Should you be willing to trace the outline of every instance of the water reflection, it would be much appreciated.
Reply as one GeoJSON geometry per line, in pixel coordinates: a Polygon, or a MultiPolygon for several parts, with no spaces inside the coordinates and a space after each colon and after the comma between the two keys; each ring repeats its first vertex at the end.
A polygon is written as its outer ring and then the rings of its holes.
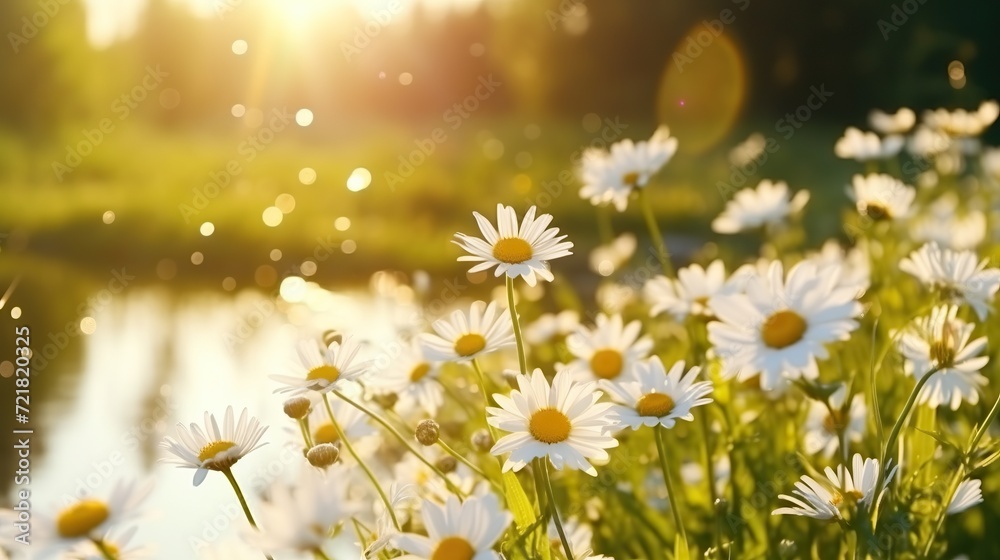
{"type": "Polygon", "coordinates": [[[43,455],[34,459],[31,489],[36,512],[57,510],[71,497],[87,494],[106,496],[118,478],[151,477],[156,483],[148,508],[156,514],[141,526],[135,541],[156,544],[156,558],[254,558],[261,555],[241,546],[238,532],[248,528],[225,477],[213,472],[199,488],[192,487],[193,471],[156,463],[163,454],[157,443],[179,422],[200,422],[205,410],[222,415],[227,405],[248,409],[270,428],[264,438],[270,444],[243,459],[233,470],[247,492],[256,496],[274,480],[292,480],[303,461],[283,428],[288,422],[281,409],[282,398],[271,393],[277,385],[266,377],[271,374],[294,374],[299,371],[294,348],[300,336],[348,328],[367,343],[369,353],[379,352],[393,337],[400,317],[418,317],[406,303],[365,296],[332,294],[311,286],[300,304],[277,307],[265,294],[246,292],[233,297],[214,294],[181,297],[156,289],[137,290],[117,299],[96,314],[97,331],[83,338],[78,380],[58,383],[47,393],[43,416],[35,421],[36,438],[45,442],[43,455]]]}

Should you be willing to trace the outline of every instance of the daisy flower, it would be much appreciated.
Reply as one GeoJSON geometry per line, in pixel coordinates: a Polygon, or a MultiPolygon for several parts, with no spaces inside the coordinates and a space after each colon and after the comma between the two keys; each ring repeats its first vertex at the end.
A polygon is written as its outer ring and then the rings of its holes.
{"type": "MultiPolygon", "coordinates": [[[[139,527],[132,527],[121,532],[109,531],[100,541],[101,545],[117,560],[136,560],[150,558],[153,552],[152,548],[145,546],[129,546],[132,539],[139,527]]],[[[88,541],[82,543],[69,552],[69,558],[76,560],[106,560],[106,556],[97,546],[96,542],[88,541]]],[[[0,559],[5,558],[0,554],[0,559]]]]}
{"type": "Polygon", "coordinates": [[[618,423],[611,411],[612,403],[597,403],[602,392],[593,390],[593,383],[574,383],[566,371],[557,372],[550,386],[540,369],[535,369],[531,376],[521,375],[517,377],[518,390],[512,391],[509,396],[494,393],[494,399],[501,408],[487,407],[489,425],[510,433],[498,440],[491,450],[492,455],[511,454],[504,464],[502,471],[519,471],[533,459],[547,457],[556,469],[570,468],[583,471],[596,477],[596,470],[588,460],[607,461],[609,456],[606,449],[618,446],[619,442],[606,433],[618,423]]]}
{"type": "Polygon", "coordinates": [[[900,269],[914,276],[929,288],[940,291],[944,296],[952,300],[961,300],[969,304],[975,311],[980,320],[985,319],[992,306],[992,301],[1000,287],[1000,268],[987,268],[988,260],[984,259],[977,262],[977,255],[971,251],[955,251],[939,247],[936,243],[932,242],[924,245],[900,262],[900,269]]]}
{"type": "Polygon", "coordinates": [[[981,489],[981,481],[976,479],[966,479],[960,483],[946,510],[947,515],[957,514],[973,507],[984,501],[981,489]]]}
{"type": "Polygon", "coordinates": [[[394,393],[400,400],[394,408],[406,417],[409,411],[420,410],[433,418],[443,403],[443,388],[439,381],[439,376],[441,363],[428,359],[423,346],[415,340],[401,355],[393,360],[389,367],[378,375],[372,375],[371,383],[378,391],[394,393]]]}
{"type": "Polygon", "coordinates": [[[828,267],[833,272],[839,270],[839,279],[837,287],[850,289],[859,297],[867,291],[870,285],[870,260],[863,243],[857,247],[845,251],[836,240],[831,239],[826,242],[818,253],[810,254],[808,259],[816,263],[820,274],[825,275],[828,267]]]}
{"type": "Polygon", "coordinates": [[[979,373],[989,360],[988,356],[980,356],[987,344],[987,337],[981,337],[969,342],[975,326],[956,318],[958,307],[953,305],[937,306],[931,311],[931,315],[916,319],[914,325],[903,333],[898,343],[900,351],[907,360],[904,366],[906,373],[919,380],[934,368],[941,368],[925,384],[918,396],[918,403],[936,407],[946,404],[953,410],[957,410],[963,400],[975,405],[979,399],[978,388],[987,384],[988,380],[979,373]]]}
{"type": "Polygon", "coordinates": [[[862,459],[861,454],[854,454],[851,469],[847,469],[844,465],[839,465],[836,471],[827,466],[825,472],[827,480],[818,481],[804,474],[795,485],[794,496],[782,494],[777,497],[790,503],[793,507],[782,507],[774,510],[771,515],[798,515],[824,520],[835,518],[842,519],[841,507],[849,503],[870,505],[880,500],[882,494],[898,469],[894,466],[886,477],[881,488],[877,488],[879,477],[879,461],[875,459],[862,459]]]}
{"type": "Polygon", "coordinates": [[[910,231],[914,240],[921,242],[936,242],[939,246],[956,251],[972,250],[986,239],[987,225],[985,214],[979,210],[969,210],[963,214],[960,210],[958,196],[952,192],[947,192],[928,206],[928,214],[914,221],[910,231]]]}
{"type": "Polygon", "coordinates": [[[954,137],[973,137],[981,135],[985,129],[994,123],[1000,113],[1000,106],[993,100],[982,102],[977,110],[973,111],[962,109],[951,111],[944,109],[938,109],[931,111],[926,111],[923,116],[924,121],[927,125],[941,130],[954,137]]]}
{"type": "Polygon", "coordinates": [[[668,312],[677,322],[682,322],[689,316],[704,318],[714,317],[708,302],[716,295],[727,293],[733,293],[737,290],[734,285],[727,283],[724,263],[717,259],[704,268],[696,263],[678,270],[676,280],[659,275],[649,280],[643,288],[644,299],[650,304],[650,315],[654,316],[668,312]]]}
{"type": "Polygon", "coordinates": [[[244,536],[251,544],[270,554],[293,552],[311,552],[324,549],[335,530],[357,512],[359,505],[348,499],[343,466],[332,466],[326,471],[310,468],[303,468],[295,479],[295,486],[282,482],[274,483],[270,488],[267,500],[260,502],[258,515],[262,531],[249,532],[244,536]]]}
{"type": "Polygon", "coordinates": [[[599,246],[593,249],[588,258],[589,267],[595,272],[604,276],[609,276],[628,262],[633,255],[637,246],[637,239],[633,234],[625,232],[607,244],[599,246]]]}
{"type": "Polygon", "coordinates": [[[759,131],[751,134],[748,138],[729,151],[728,156],[729,161],[732,165],[740,167],[748,165],[753,162],[764,153],[767,144],[767,140],[759,131]]]}
{"type": "Polygon", "coordinates": [[[547,228],[552,220],[551,214],[543,214],[535,219],[536,207],[532,206],[525,214],[519,227],[515,210],[511,207],[497,204],[497,229],[477,211],[473,213],[485,240],[457,233],[455,243],[471,254],[458,257],[458,261],[468,261],[480,263],[470,268],[469,273],[484,271],[496,266],[495,277],[505,274],[510,278],[523,277],[529,286],[536,286],[536,275],[549,282],[555,279],[549,269],[548,261],[573,254],[569,251],[574,245],[570,242],[563,242],[566,236],[558,236],[559,228],[547,228]]]}
{"type": "Polygon", "coordinates": [[[515,343],[509,311],[498,312],[498,304],[494,301],[488,305],[480,300],[472,304],[468,314],[458,310],[453,311],[448,320],[437,320],[431,326],[437,334],[421,333],[420,340],[426,358],[432,361],[466,362],[515,343]]]}
{"type": "Polygon", "coordinates": [[[926,126],[919,126],[907,140],[906,148],[912,155],[923,158],[929,158],[943,153],[950,150],[953,146],[953,141],[948,135],[937,129],[926,126]]]}
{"type": "Polygon", "coordinates": [[[613,382],[602,380],[601,386],[617,404],[614,409],[618,416],[622,428],[627,427],[636,430],[643,426],[654,427],[659,424],[665,428],[673,428],[677,420],[693,421],[692,408],[713,402],[711,398],[706,398],[714,391],[710,381],[695,381],[700,372],[700,366],[694,366],[685,374],[685,361],[676,362],[667,373],[659,356],[654,356],[637,365],[637,381],[613,382]]]}
{"type": "Polygon", "coordinates": [[[862,311],[862,306],[855,298],[856,292],[848,287],[838,287],[840,267],[828,266],[822,272],[812,261],[803,261],[790,268],[786,279],[781,262],[770,264],[767,275],[747,284],[746,294],[719,295],[712,306],[720,321],[708,324],[708,337],[722,359],[725,373],[743,381],[760,374],[760,388],[767,391],[784,386],[788,379],[816,379],[819,374],[816,360],[828,358],[827,343],[846,340],[858,325],[855,319],[862,311]]]}
{"type": "Polygon", "coordinates": [[[774,183],[769,180],[763,180],[753,189],[744,189],[736,192],[733,198],[728,201],[724,210],[712,223],[713,231],[724,234],[732,234],[764,226],[776,226],[785,221],[788,217],[801,211],[809,199],[809,192],[805,190],[800,191],[790,198],[787,184],[783,182],[774,183]]]}
{"type": "Polygon", "coordinates": [[[851,442],[861,442],[864,433],[867,414],[867,409],[862,394],[855,394],[851,401],[850,406],[845,408],[847,386],[840,386],[829,398],[829,406],[819,401],[812,401],[804,424],[804,449],[807,454],[821,453],[826,458],[831,458],[840,446],[840,431],[843,431],[845,438],[851,442]]]}
{"type": "Polygon", "coordinates": [[[871,132],[864,132],[854,127],[848,127],[842,137],[837,140],[834,149],[836,156],[845,159],[853,159],[857,161],[866,161],[876,159],[884,159],[897,155],[905,142],[901,136],[888,136],[883,139],[871,132]]]}
{"type": "Polygon", "coordinates": [[[907,133],[916,123],[916,113],[911,109],[904,107],[899,109],[896,113],[887,113],[877,109],[873,110],[869,113],[869,123],[874,129],[880,133],[888,135],[897,135],[907,133]]]}
{"type": "Polygon", "coordinates": [[[177,426],[177,440],[167,436],[160,445],[181,460],[163,460],[180,467],[197,469],[193,481],[195,486],[200,485],[210,470],[223,472],[228,470],[244,456],[264,445],[258,443],[268,427],[262,427],[257,419],[249,416],[247,409],[243,409],[238,421],[234,421],[234,413],[231,405],[226,411],[223,425],[221,430],[214,415],[204,412],[204,431],[197,423],[191,423],[189,429],[179,422],[177,426]]]}
{"type": "Polygon", "coordinates": [[[412,554],[413,560],[499,560],[500,556],[493,550],[493,546],[506,530],[513,517],[508,511],[502,510],[495,495],[489,494],[479,497],[470,497],[463,504],[454,496],[449,497],[444,506],[428,501],[423,501],[422,514],[427,536],[410,533],[402,533],[396,537],[395,544],[400,550],[412,554]]]}
{"type": "Polygon", "coordinates": [[[610,152],[596,149],[587,150],[583,155],[580,172],[583,186],[580,192],[581,197],[589,200],[595,206],[611,202],[620,213],[627,208],[629,196],[634,189],[643,188],[652,176],[667,164],[677,150],[677,139],[670,136],[668,127],[660,126],[648,141],[633,142],[630,138],[620,141],[611,146],[610,152]]]}
{"type": "Polygon", "coordinates": [[[337,390],[344,390],[351,382],[359,380],[369,368],[369,362],[355,361],[361,347],[349,337],[341,341],[335,341],[325,347],[319,340],[311,339],[300,342],[298,351],[301,362],[307,371],[304,378],[279,375],[271,375],[270,378],[285,385],[273,392],[294,395],[315,396],[320,393],[325,393],[337,390]]]}
{"type": "Polygon", "coordinates": [[[916,194],[916,190],[893,177],[885,174],[870,174],[866,176],[854,175],[852,183],[852,189],[847,193],[855,202],[858,213],[874,220],[895,220],[903,218],[909,215],[916,194]]]}
{"type": "MultiPolygon", "coordinates": [[[[380,443],[380,438],[374,437],[378,435],[378,430],[370,424],[368,415],[346,402],[338,398],[329,400],[330,407],[339,426],[357,453],[361,456],[366,456],[377,449],[380,443]]],[[[314,406],[308,417],[308,425],[314,445],[318,445],[326,443],[342,446],[337,429],[330,420],[329,414],[324,405],[314,406]]],[[[350,460],[350,454],[341,455],[340,461],[350,460]]]]}
{"type": "MultiPolygon", "coordinates": [[[[114,545],[122,541],[114,540],[108,543],[109,532],[120,528],[123,523],[134,522],[141,507],[152,491],[152,484],[148,482],[131,481],[127,482],[117,481],[106,500],[94,497],[87,497],[68,503],[54,515],[32,511],[31,530],[31,558],[37,560],[63,558],[70,549],[96,551],[94,543],[100,542],[114,545]]],[[[0,518],[5,529],[18,522],[18,512],[8,509],[0,511],[0,518]]],[[[5,544],[13,543],[13,536],[4,530],[5,544]]]]}
{"type": "Polygon", "coordinates": [[[579,315],[576,311],[564,310],[557,314],[547,313],[540,316],[532,323],[527,326],[524,330],[525,341],[533,345],[539,345],[550,341],[559,336],[565,336],[572,332],[580,323],[579,315]]]}
{"type": "Polygon", "coordinates": [[[568,365],[580,380],[621,379],[632,379],[635,365],[649,354],[653,346],[652,339],[646,336],[639,338],[641,323],[637,320],[624,325],[622,317],[617,314],[609,316],[600,313],[596,318],[596,324],[593,330],[581,325],[567,337],[566,343],[568,349],[576,359],[568,365]]]}

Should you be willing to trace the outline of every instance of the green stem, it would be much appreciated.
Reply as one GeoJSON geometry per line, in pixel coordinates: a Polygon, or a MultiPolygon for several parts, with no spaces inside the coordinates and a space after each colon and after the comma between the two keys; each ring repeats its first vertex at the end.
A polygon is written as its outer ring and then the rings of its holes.
{"type": "Polygon", "coordinates": [[[677,533],[687,547],[687,539],[686,532],[679,509],[680,503],[674,488],[668,465],[664,437],[666,430],[662,425],[657,425],[654,429],[656,442],[660,464],[664,478],[671,509],[676,527],[677,533]]]}
{"type": "MultiPolygon", "coordinates": [[[[249,523],[254,529],[259,530],[259,529],[251,513],[243,493],[240,488],[230,468],[225,468],[222,471],[233,488],[237,496],[246,517],[249,523]]],[[[274,560],[270,555],[265,553],[265,557],[269,560],[274,560]]]]}
{"type": "Polygon", "coordinates": [[[397,530],[402,530],[390,501],[384,490],[372,471],[356,452],[346,435],[335,418],[326,393],[322,393],[323,401],[331,422],[337,433],[339,441],[343,442],[344,446],[365,473],[375,488],[387,510],[397,530]]]}
{"type": "Polygon", "coordinates": [[[932,369],[924,375],[918,380],[905,405],[902,413],[895,423],[891,431],[882,451],[880,463],[880,486],[886,470],[886,460],[889,456],[890,450],[894,445],[901,429],[908,417],[915,403],[920,392],[925,385],[942,367],[938,366],[932,369]]]}
{"type": "Polygon", "coordinates": [[[947,511],[954,494],[965,475],[965,466],[963,462],[955,473],[949,485],[948,492],[944,495],[932,533],[928,537],[927,541],[922,551],[921,558],[929,558],[936,536],[941,530],[947,516],[947,511]]]}
{"type": "Polygon", "coordinates": [[[554,521],[561,542],[566,555],[567,560],[571,560],[575,559],[557,510],[554,494],[548,470],[548,461],[544,458],[540,458],[536,460],[537,466],[544,484],[548,500],[548,508],[554,521]]]}
{"type": "Polygon", "coordinates": [[[426,466],[442,479],[449,490],[459,497],[464,498],[465,494],[443,473],[432,463],[421,454],[417,450],[398,430],[382,418],[367,408],[338,391],[334,390],[333,393],[346,402],[350,404],[370,417],[395,436],[397,440],[413,454],[426,466]]]}
{"type": "Polygon", "coordinates": [[[442,447],[447,453],[468,467],[474,472],[485,480],[487,480],[498,490],[502,493],[502,487],[494,480],[489,477],[478,467],[467,458],[446,444],[443,439],[438,439],[438,445],[442,447]]]}
{"type": "Polygon", "coordinates": [[[91,539],[91,540],[100,553],[102,557],[108,560],[117,560],[116,556],[106,545],[103,540],[99,539],[91,539]]]}
{"type": "Polygon", "coordinates": [[[638,189],[639,195],[639,200],[646,223],[648,229],[664,274],[668,278],[674,278],[674,272],[667,248],[660,230],[645,188],[638,189]]]}
{"type": "Polygon", "coordinates": [[[298,420],[299,427],[306,445],[307,449],[311,449],[314,445],[311,435],[307,426],[307,422],[306,417],[298,420]]]}
{"type": "MultiPolygon", "coordinates": [[[[706,470],[706,474],[708,481],[710,505],[710,510],[715,514],[716,503],[718,499],[715,483],[715,473],[712,449],[711,431],[708,419],[708,412],[707,408],[700,415],[701,425],[704,435],[706,470]]],[[[719,522],[713,514],[713,538],[717,552],[722,550],[722,544],[721,535],[719,529],[719,522]]]]}
{"type": "Polygon", "coordinates": [[[958,487],[965,478],[970,459],[974,456],[979,443],[990,425],[1000,411],[1000,395],[998,397],[982,425],[978,428],[970,442],[963,461],[955,473],[943,498],[940,511],[934,525],[934,530],[929,536],[921,557],[928,558],[936,536],[941,530],[947,516],[947,509],[958,487]]]}
{"type": "Polygon", "coordinates": [[[523,340],[515,304],[514,281],[512,277],[506,276],[506,285],[508,300],[508,305],[513,327],[518,355],[520,371],[522,375],[527,375],[527,366],[523,340]]]}

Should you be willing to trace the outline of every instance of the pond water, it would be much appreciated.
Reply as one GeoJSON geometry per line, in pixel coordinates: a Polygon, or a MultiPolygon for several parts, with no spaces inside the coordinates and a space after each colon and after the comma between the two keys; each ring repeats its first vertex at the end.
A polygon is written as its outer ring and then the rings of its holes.
{"type": "MultiPolygon", "coordinates": [[[[244,458],[233,469],[253,504],[270,481],[293,479],[302,463],[284,427],[291,425],[280,409],[284,398],[271,392],[278,386],[267,375],[300,373],[295,346],[305,336],[320,336],[325,329],[347,330],[363,340],[371,353],[397,337],[401,317],[418,317],[405,289],[375,297],[366,293],[335,294],[304,284],[290,297],[299,303],[275,306],[272,299],[263,293],[174,295],[157,289],[138,290],[117,298],[95,315],[97,330],[82,338],[78,364],[58,364],[72,370],[47,391],[40,418],[34,419],[35,440],[44,440],[41,455],[33,457],[31,488],[35,513],[54,513],[75,495],[107,496],[118,479],[149,478],[156,484],[147,508],[152,514],[142,522],[135,541],[156,546],[155,558],[256,558],[262,555],[240,548],[239,532],[249,528],[228,483],[222,475],[213,472],[199,488],[192,485],[193,471],[157,462],[166,452],[157,446],[164,436],[173,433],[176,422],[200,422],[206,410],[221,416],[230,404],[239,412],[245,406],[269,428],[264,438],[269,444],[244,458]]],[[[346,549],[335,557],[357,558],[346,549]]]]}

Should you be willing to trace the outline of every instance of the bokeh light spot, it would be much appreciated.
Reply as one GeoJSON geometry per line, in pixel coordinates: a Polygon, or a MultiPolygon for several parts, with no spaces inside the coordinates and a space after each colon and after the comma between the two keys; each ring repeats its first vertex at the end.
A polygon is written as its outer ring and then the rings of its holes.
{"type": "Polygon", "coordinates": [[[284,214],[291,213],[295,209],[296,203],[294,196],[287,193],[282,193],[275,199],[275,206],[284,214]]]}
{"type": "Polygon", "coordinates": [[[400,84],[406,86],[412,84],[413,80],[413,75],[408,72],[404,72],[399,75],[398,80],[400,84]]]}
{"type": "Polygon", "coordinates": [[[357,248],[357,243],[349,238],[341,243],[341,250],[346,254],[351,254],[355,252],[357,248]]]}
{"type": "Polygon", "coordinates": [[[109,211],[104,212],[102,216],[102,220],[104,224],[112,224],[115,220],[116,217],[115,212],[109,210],[109,211]]]}
{"type": "Polygon", "coordinates": [[[483,143],[483,152],[484,156],[491,160],[498,160],[504,155],[504,144],[499,140],[495,138],[492,138],[483,143]]]}
{"type": "Polygon", "coordinates": [[[211,236],[215,230],[215,225],[211,222],[204,222],[200,227],[200,231],[201,235],[206,236],[211,236]]]}
{"type": "Polygon", "coordinates": [[[337,218],[334,223],[335,228],[339,231],[347,231],[351,226],[351,219],[342,216],[337,218]]]}
{"type": "Polygon", "coordinates": [[[304,185],[310,185],[314,183],[317,179],[317,175],[316,171],[312,168],[307,167],[300,170],[298,176],[298,180],[304,185]]]}
{"type": "Polygon", "coordinates": [[[157,263],[156,272],[158,277],[163,280],[171,280],[176,276],[177,270],[177,265],[172,259],[164,258],[157,263]]]}
{"type": "Polygon", "coordinates": [[[272,227],[279,226],[283,218],[283,213],[279,208],[272,206],[265,209],[262,214],[262,219],[265,225],[272,227]]]}
{"type": "Polygon", "coordinates": [[[232,52],[237,55],[242,55],[246,53],[248,49],[248,42],[242,39],[238,39],[232,43],[232,52]]]}
{"type": "Polygon", "coordinates": [[[256,284],[261,287],[271,287],[277,280],[277,272],[271,265],[261,265],[255,270],[254,277],[256,284]]]}
{"type": "Polygon", "coordinates": [[[678,138],[679,150],[689,153],[701,153],[714,145],[726,136],[736,120],[746,95],[746,70],[742,55],[735,45],[725,34],[714,37],[699,23],[685,36],[667,59],[665,71],[661,79],[657,100],[659,121],[669,126],[671,134],[678,138]]]}
{"type": "Polygon", "coordinates": [[[308,109],[303,108],[296,112],[295,119],[296,122],[299,126],[306,127],[312,124],[314,117],[312,111],[308,109]]]}
{"type": "Polygon", "coordinates": [[[282,298],[286,301],[293,303],[299,302],[303,300],[306,294],[307,288],[307,283],[303,278],[296,276],[290,276],[281,281],[279,292],[282,298]]]}
{"type": "Polygon", "coordinates": [[[233,291],[236,286],[236,280],[232,277],[225,277],[222,282],[222,288],[226,291],[233,291]]]}
{"type": "Polygon", "coordinates": [[[301,264],[300,269],[301,273],[305,276],[311,276],[315,275],[318,269],[317,265],[314,261],[310,260],[306,260],[301,264]]]}
{"type": "Polygon", "coordinates": [[[96,331],[97,325],[97,321],[92,317],[87,316],[81,319],[79,327],[81,332],[88,335],[92,334],[96,331]]]}
{"type": "Polygon", "coordinates": [[[601,129],[602,121],[600,115],[593,113],[587,113],[582,119],[582,126],[587,133],[596,133],[601,129]]]}
{"type": "Polygon", "coordinates": [[[243,117],[246,113],[246,107],[241,104],[234,104],[231,108],[231,112],[232,116],[238,118],[243,117]]]}
{"type": "Polygon", "coordinates": [[[270,251],[269,256],[270,259],[275,262],[280,261],[283,255],[281,250],[279,249],[274,249],[270,251]]]}
{"type": "Polygon", "coordinates": [[[370,185],[372,178],[371,172],[364,168],[357,168],[352,172],[347,181],[347,187],[349,191],[356,192],[361,191],[370,185]]]}
{"type": "Polygon", "coordinates": [[[12,308],[11,309],[10,314],[12,319],[18,319],[22,316],[22,311],[20,307],[16,306],[12,308]]]}
{"type": "Polygon", "coordinates": [[[193,265],[199,265],[203,263],[204,259],[204,255],[201,252],[197,251],[192,254],[190,259],[193,265]]]}

